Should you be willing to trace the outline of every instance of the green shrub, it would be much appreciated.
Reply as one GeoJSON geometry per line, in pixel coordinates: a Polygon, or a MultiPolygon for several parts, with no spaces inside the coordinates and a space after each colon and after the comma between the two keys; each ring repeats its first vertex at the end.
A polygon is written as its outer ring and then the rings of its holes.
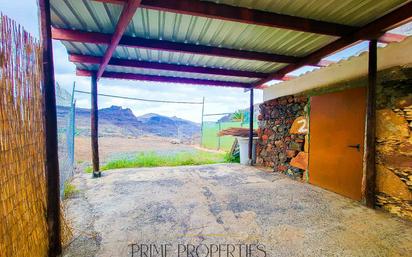
{"type": "Polygon", "coordinates": [[[234,156],[232,155],[228,152],[227,152],[224,157],[225,161],[225,162],[232,163],[240,163],[240,155],[238,154],[234,156]]]}

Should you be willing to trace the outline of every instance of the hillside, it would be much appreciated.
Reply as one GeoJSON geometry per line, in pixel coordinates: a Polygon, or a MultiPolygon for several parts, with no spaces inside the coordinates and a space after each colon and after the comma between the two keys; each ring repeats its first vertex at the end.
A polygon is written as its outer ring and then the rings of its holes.
{"type": "MultiPolygon", "coordinates": [[[[196,123],[176,117],[169,117],[151,113],[136,117],[131,110],[127,108],[125,109],[119,106],[112,106],[109,108],[99,109],[99,136],[109,136],[132,137],[136,137],[144,135],[154,135],[164,137],[172,137],[182,139],[191,139],[199,136],[200,130],[200,125],[196,123]]],[[[83,136],[90,136],[90,109],[76,108],[76,133],[83,136]]],[[[59,124],[64,124],[65,117],[68,115],[69,109],[65,107],[58,106],[57,113],[59,124]]]]}

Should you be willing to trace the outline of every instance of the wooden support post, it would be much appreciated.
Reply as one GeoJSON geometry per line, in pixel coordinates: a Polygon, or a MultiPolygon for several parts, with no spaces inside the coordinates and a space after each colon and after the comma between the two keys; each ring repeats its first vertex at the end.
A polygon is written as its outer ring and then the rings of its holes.
{"type": "Polygon", "coordinates": [[[47,210],[48,240],[48,257],[54,257],[60,255],[62,251],[61,239],[60,210],[60,189],[59,174],[58,151],[57,119],[56,112],[55,85],[54,71],[53,54],[51,35],[51,27],[50,4],[49,0],[38,0],[40,28],[40,37],[42,49],[43,74],[43,103],[44,123],[45,157],[46,189],[47,210]]]}
{"type": "Polygon", "coordinates": [[[369,44],[368,78],[367,97],[366,124],[365,160],[365,197],[366,205],[371,208],[375,208],[375,202],[376,172],[375,157],[376,149],[375,145],[376,141],[376,94],[377,72],[377,40],[371,40],[369,44]]]}
{"type": "Polygon", "coordinates": [[[254,90],[252,87],[250,90],[250,102],[249,121],[249,138],[248,153],[249,161],[250,165],[253,165],[253,120],[254,112],[253,114],[254,104],[254,90]]]}
{"type": "Polygon", "coordinates": [[[97,74],[94,72],[91,77],[91,140],[92,154],[93,172],[93,176],[94,178],[99,177],[101,177],[101,173],[99,169],[99,162],[98,139],[98,107],[97,78],[97,74]]]}

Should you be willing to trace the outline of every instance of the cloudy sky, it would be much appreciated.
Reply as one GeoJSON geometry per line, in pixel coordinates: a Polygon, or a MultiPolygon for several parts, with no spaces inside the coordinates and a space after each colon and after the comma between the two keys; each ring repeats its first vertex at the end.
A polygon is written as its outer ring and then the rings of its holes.
{"type": "MultiPolygon", "coordinates": [[[[160,100],[183,101],[201,101],[205,96],[205,113],[213,113],[232,112],[239,109],[248,108],[249,100],[249,93],[244,93],[242,89],[225,88],[219,87],[195,86],[184,84],[165,84],[149,82],[101,79],[99,82],[99,93],[125,96],[160,100]]],[[[141,115],[147,113],[156,113],[168,116],[176,116],[198,122],[200,122],[201,116],[201,106],[193,105],[169,104],[165,104],[142,102],[105,97],[99,97],[99,108],[104,108],[116,105],[132,109],[135,115],[141,115]]],[[[72,86],[75,81],[77,90],[90,91],[90,79],[86,77],[79,77],[75,76],[75,66],[68,61],[67,53],[64,47],[57,41],[53,41],[56,80],[63,88],[71,92],[72,86]]],[[[0,11],[24,26],[25,29],[37,37],[39,33],[37,9],[37,0],[0,0],[0,11]]],[[[328,57],[329,60],[339,60],[361,52],[367,49],[367,42],[364,42],[332,56],[328,57]]],[[[90,95],[76,93],[77,106],[86,108],[90,108],[90,95]]],[[[262,100],[262,90],[255,90],[255,103],[260,103],[262,100]]],[[[292,73],[292,75],[298,75],[314,68],[303,68],[292,73]]]]}

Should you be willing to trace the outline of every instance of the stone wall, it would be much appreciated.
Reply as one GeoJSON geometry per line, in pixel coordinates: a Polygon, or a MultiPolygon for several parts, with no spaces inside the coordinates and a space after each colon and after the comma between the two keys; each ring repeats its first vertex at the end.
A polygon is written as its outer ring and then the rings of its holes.
{"type": "Polygon", "coordinates": [[[412,220],[412,68],[395,69],[382,76],[379,82],[377,90],[377,157],[377,205],[383,209],[401,217],[412,220]]]}
{"type": "Polygon", "coordinates": [[[305,139],[307,132],[307,106],[308,98],[301,96],[285,96],[265,102],[260,105],[260,109],[258,135],[259,137],[256,149],[257,153],[256,163],[263,166],[270,167],[277,172],[282,172],[290,176],[295,179],[301,179],[307,167],[307,145],[305,139]]]}
{"type": "MultiPolygon", "coordinates": [[[[406,219],[412,220],[412,67],[397,67],[379,72],[378,76],[377,99],[377,150],[376,155],[377,167],[376,189],[377,193],[377,206],[391,213],[406,219]]],[[[257,164],[271,168],[275,171],[284,173],[296,179],[306,179],[304,172],[307,166],[308,142],[306,133],[301,133],[295,125],[304,118],[309,123],[307,105],[308,97],[285,96],[262,103],[260,108],[257,150],[257,164]]],[[[315,95],[363,85],[367,83],[367,78],[361,78],[353,81],[327,88],[305,92],[306,95],[315,95]]]]}

